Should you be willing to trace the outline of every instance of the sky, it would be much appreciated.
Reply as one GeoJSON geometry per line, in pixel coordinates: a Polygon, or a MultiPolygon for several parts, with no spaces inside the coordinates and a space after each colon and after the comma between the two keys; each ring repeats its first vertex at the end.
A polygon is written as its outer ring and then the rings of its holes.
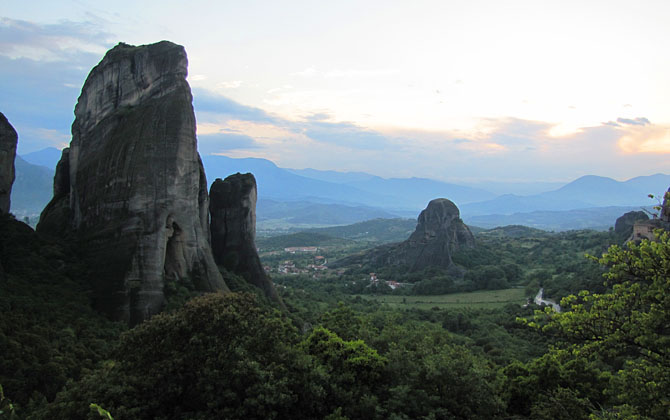
{"type": "Polygon", "coordinates": [[[19,132],[19,154],[69,144],[74,105],[87,74],[118,41],[138,45],[166,39],[185,46],[189,60],[189,82],[193,91],[200,154],[266,158],[282,167],[367,172],[386,177],[423,177],[453,182],[532,181],[565,182],[590,173],[622,180],[636,176],[670,172],[670,16],[670,2],[643,0],[539,1],[462,0],[364,1],[124,1],[26,1],[4,0],[0,12],[0,109],[19,132]]]}

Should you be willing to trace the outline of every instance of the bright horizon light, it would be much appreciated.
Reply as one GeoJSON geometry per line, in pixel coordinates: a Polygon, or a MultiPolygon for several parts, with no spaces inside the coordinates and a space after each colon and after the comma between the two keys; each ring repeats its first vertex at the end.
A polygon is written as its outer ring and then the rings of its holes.
{"type": "MultiPolygon", "coordinates": [[[[473,179],[569,180],[589,172],[620,179],[657,172],[670,172],[670,101],[670,59],[665,53],[670,36],[670,2],[644,0],[633,5],[623,1],[450,1],[282,2],[264,1],[208,3],[164,1],[160,3],[121,1],[111,5],[82,1],[24,3],[10,0],[3,8],[0,24],[0,56],[5,67],[24,64],[62,66],[61,97],[74,102],[87,71],[116,43],[144,44],[167,39],[185,46],[189,59],[189,81],[194,91],[201,153],[219,153],[234,157],[263,157],[286,167],[365,171],[384,176],[420,176],[444,180],[473,179]]],[[[68,136],[66,113],[56,121],[40,121],[40,113],[30,114],[30,94],[18,99],[12,90],[0,104],[23,136],[19,152],[32,151],[68,136]],[[40,130],[57,131],[50,139],[38,137],[40,130]]],[[[8,85],[23,75],[4,67],[2,77],[8,85]]]]}

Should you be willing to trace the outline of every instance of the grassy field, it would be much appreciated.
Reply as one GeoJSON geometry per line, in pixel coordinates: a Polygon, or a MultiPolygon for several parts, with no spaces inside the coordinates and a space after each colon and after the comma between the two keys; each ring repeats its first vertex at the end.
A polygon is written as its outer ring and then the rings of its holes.
{"type": "Polygon", "coordinates": [[[511,303],[521,305],[526,304],[526,299],[523,288],[514,288],[509,289],[486,291],[479,291],[468,293],[461,293],[441,295],[408,296],[386,295],[359,295],[364,299],[375,300],[381,303],[400,308],[409,308],[413,307],[423,309],[429,309],[436,307],[441,309],[456,308],[485,308],[487,309],[501,307],[511,303]]]}

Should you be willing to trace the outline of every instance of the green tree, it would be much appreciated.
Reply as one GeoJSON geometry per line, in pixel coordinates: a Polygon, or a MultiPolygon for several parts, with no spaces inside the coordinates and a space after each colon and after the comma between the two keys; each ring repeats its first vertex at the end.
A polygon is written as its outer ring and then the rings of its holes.
{"type": "Polygon", "coordinates": [[[193,299],[177,312],[160,314],[122,335],[115,359],[58,395],[44,418],[90,418],[89,403],[94,401],[112,412],[117,419],[185,419],[238,418],[252,419],[297,418],[314,418],[321,414],[319,402],[325,394],[321,385],[327,381],[310,357],[296,349],[299,337],[294,328],[278,313],[258,305],[253,295],[231,293],[226,295],[210,294],[193,299]]]}
{"type": "Polygon", "coordinates": [[[388,361],[367,345],[361,340],[345,341],[336,334],[324,328],[316,328],[305,340],[302,345],[306,352],[314,357],[325,369],[329,377],[327,388],[327,399],[323,402],[328,413],[341,413],[350,418],[380,418],[378,411],[380,390],[385,386],[385,368],[388,361]]]}
{"type": "Polygon", "coordinates": [[[561,303],[567,310],[559,314],[547,314],[549,321],[543,330],[557,333],[572,344],[572,349],[578,357],[597,356],[610,365],[615,372],[609,392],[615,402],[628,411],[631,407],[642,415],[657,419],[670,418],[670,233],[658,231],[656,241],[642,241],[639,245],[629,244],[627,250],[614,245],[598,261],[609,269],[605,274],[608,290],[601,294],[593,294],[586,291],[564,298],[561,303]]]}

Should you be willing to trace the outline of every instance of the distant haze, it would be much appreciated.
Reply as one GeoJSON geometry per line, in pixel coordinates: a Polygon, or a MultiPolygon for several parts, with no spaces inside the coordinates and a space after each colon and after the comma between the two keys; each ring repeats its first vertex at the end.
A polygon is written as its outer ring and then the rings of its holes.
{"type": "MultiPolygon", "coordinates": [[[[388,178],[427,178],[485,189],[487,183],[542,182],[548,188],[592,173],[622,181],[636,176],[670,172],[670,61],[665,53],[670,35],[670,3],[648,0],[632,3],[607,1],[451,0],[306,2],[302,1],[204,2],[138,2],[126,0],[105,3],[81,0],[19,2],[8,0],[0,12],[0,109],[19,132],[19,153],[23,155],[48,147],[63,148],[69,141],[74,106],[87,73],[115,43],[145,44],[167,39],[185,46],[189,57],[189,81],[193,89],[200,153],[265,158],[287,168],[364,172],[388,178]]],[[[541,192],[531,185],[523,194],[541,192]]]]}

